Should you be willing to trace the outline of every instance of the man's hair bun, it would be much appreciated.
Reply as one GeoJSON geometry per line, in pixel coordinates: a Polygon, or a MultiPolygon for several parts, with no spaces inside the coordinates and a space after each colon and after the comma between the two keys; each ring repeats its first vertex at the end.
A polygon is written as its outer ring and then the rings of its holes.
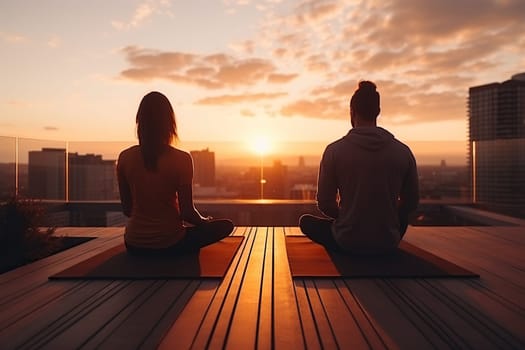
{"type": "Polygon", "coordinates": [[[359,82],[358,87],[351,99],[350,104],[350,108],[358,115],[365,119],[373,120],[379,115],[380,111],[380,98],[379,94],[376,90],[376,86],[373,82],[365,80],[359,82]]]}
{"type": "Polygon", "coordinates": [[[358,87],[359,90],[370,91],[376,91],[376,86],[373,82],[369,81],[360,81],[358,87]]]}

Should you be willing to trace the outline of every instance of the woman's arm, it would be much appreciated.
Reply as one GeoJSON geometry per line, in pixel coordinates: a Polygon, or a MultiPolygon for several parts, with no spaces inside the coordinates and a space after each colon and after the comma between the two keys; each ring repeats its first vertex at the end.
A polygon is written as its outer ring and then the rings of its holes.
{"type": "Polygon", "coordinates": [[[192,185],[193,183],[193,161],[190,154],[186,153],[184,159],[181,163],[182,164],[180,182],[178,186],[178,202],[182,220],[194,225],[198,225],[210,220],[201,215],[194,206],[192,185]]]}
{"type": "Polygon", "coordinates": [[[186,184],[180,186],[178,193],[178,198],[181,215],[182,220],[194,225],[198,225],[204,223],[210,219],[202,216],[195,207],[194,204],[192,194],[192,184],[186,184]]]}

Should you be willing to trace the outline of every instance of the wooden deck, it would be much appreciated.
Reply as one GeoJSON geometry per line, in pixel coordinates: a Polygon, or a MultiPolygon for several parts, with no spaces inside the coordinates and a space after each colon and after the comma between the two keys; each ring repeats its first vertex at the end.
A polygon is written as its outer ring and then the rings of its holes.
{"type": "Polygon", "coordinates": [[[430,348],[525,349],[525,226],[503,227],[410,227],[406,239],[416,245],[480,274],[479,279],[291,279],[284,243],[284,234],[298,234],[298,228],[266,227],[239,227],[233,234],[246,236],[224,280],[78,281],[48,281],[48,276],[122,242],[122,228],[60,228],[57,233],[75,236],[94,236],[98,238],[64,252],[0,275],[0,349],[136,349],[177,349],[196,348],[229,349],[374,348],[426,349],[430,348]]]}

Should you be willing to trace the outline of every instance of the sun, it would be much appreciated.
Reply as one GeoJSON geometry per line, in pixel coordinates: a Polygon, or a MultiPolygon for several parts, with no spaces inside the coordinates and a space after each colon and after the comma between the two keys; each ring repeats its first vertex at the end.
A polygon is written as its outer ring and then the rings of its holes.
{"type": "Polygon", "coordinates": [[[255,136],[251,141],[251,147],[253,151],[260,155],[264,155],[268,154],[271,150],[272,146],[272,144],[269,138],[265,136],[255,136]]]}

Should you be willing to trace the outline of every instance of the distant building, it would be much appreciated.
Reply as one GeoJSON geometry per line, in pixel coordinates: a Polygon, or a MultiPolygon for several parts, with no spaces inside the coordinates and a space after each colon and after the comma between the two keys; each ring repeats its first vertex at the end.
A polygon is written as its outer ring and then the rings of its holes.
{"type": "Polygon", "coordinates": [[[305,161],[304,156],[299,156],[298,165],[299,168],[304,168],[305,166],[305,161]]]}
{"type": "Polygon", "coordinates": [[[65,200],[65,196],[66,150],[61,148],[42,148],[42,151],[29,151],[28,156],[28,182],[27,195],[31,198],[54,200],[65,200]]]}
{"type": "Polygon", "coordinates": [[[210,151],[207,147],[207,149],[199,151],[191,151],[190,153],[193,159],[194,165],[194,184],[204,187],[211,187],[215,186],[215,153],[210,151]]]}
{"type": "Polygon", "coordinates": [[[525,207],[525,73],[513,76],[510,80],[500,83],[493,83],[469,88],[469,163],[471,171],[471,178],[472,198],[475,203],[506,209],[513,213],[517,210],[523,212],[525,207]]]}
{"type": "Polygon", "coordinates": [[[66,150],[58,148],[43,148],[39,151],[29,151],[28,164],[28,170],[27,196],[38,199],[59,200],[113,200],[118,199],[118,186],[115,171],[115,160],[103,160],[101,155],[68,153],[67,176],[67,186],[66,182],[66,150]],[[66,197],[66,186],[69,188],[66,197]]]}
{"type": "Polygon", "coordinates": [[[0,163],[0,200],[12,197],[16,192],[16,165],[13,161],[13,163],[0,163]]]}
{"type": "Polygon", "coordinates": [[[282,164],[282,162],[278,160],[274,160],[272,167],[264,167],[264,178],[265,182],[264,187],[264,199],[284,199],[288,198],[289,193],[288,176],[288,170],[287,166],[282,164]]]}
{"type": "Polygon", "coordinates": [[[290,197],[291,199],[300,200],[315,200],[317,191],[317,186],[316,186],[312,184],[294,184],[291,189],[290,192],[290,197]]]}
{"type": "Polygon", "coordinates": [[[285,199],[289,198],[289,190],[288,167],[278,160],[274,160],[272,167],[266,166],[264,167],[262,173],[260,167],[250,167],[248,171],[244,172],[233,190],[239,192],[239,198],[248,199],[258,199],[262,198],[267,199],[285,199]],[[263,176],[263,185],[261,188],[261,175],[263,176]],[[264,193],[260,193],[262,189],[264,193]]]}
{"type": "Polygon", "coordinates": [[[114,200],[119,198],[118,193],[118,185],[116,177],[115,164],[115,160],[104,160],[101,155],[90,154],[80,155],[77,153],[68,153],[69,164],[68,171],[69,193],[69,200],[114,200]]]}

